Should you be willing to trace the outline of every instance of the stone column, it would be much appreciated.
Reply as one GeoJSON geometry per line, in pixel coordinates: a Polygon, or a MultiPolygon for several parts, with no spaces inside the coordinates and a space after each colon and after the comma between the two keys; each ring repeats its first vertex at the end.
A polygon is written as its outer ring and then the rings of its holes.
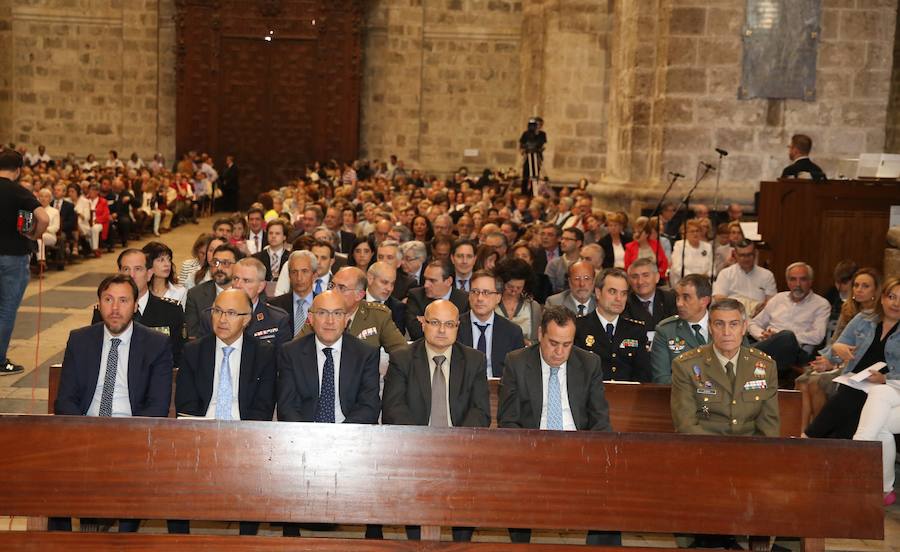
{"type": "Polygon", "coordinates": [[[0,143],[6,144],[14,140],[12,126],[13,70],[13,48],[12,25],[12,0],[0,0],[0,143]]]}

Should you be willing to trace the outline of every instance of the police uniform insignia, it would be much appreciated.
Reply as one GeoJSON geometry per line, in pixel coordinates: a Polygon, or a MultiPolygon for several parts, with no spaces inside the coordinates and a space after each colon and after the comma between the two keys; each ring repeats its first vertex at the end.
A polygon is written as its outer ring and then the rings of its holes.
{"type": "Polygon", "coordinates": [[[638,340],[634,339],[625,339],[620,343],[620,348],[638,347],[639,343],[638,340]]]}
{"type": "Polygon", "coordinates": [[[681,353],[686,347],[686,343],[684,339],[678,338],[673,338],[668,340],[668,348],[674,353],[681,353]]]}
{"type": "Polygon", "coordinates": [[[593,335],[587,335],[585,339],[585,344],[587,347],[591,347],[595,344],[595,339],[593,335]]]}
{"type": "Polygon", "coordinates": [[[256,317],[258,321],[263,321],[265,317],[264,314],[265,313],[259,312],[256,317]]]}

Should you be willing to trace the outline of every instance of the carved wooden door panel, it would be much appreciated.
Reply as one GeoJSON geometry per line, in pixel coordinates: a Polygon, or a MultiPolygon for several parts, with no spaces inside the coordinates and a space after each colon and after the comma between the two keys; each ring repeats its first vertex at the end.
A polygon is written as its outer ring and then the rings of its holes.
{"type": "Polygon", "coordinates": [[[220,167],[226,155],[234,155],[241,172],[239,203],[243,209],[255,200],[259,193],[276,188],[301,175],[306,164],[316,160],[350,160],[358,155],[363,0],[176,0],[177,55],[176,60],[177,86],[176,150],[179,156],[191,150],[211,153],[220,167]]]}

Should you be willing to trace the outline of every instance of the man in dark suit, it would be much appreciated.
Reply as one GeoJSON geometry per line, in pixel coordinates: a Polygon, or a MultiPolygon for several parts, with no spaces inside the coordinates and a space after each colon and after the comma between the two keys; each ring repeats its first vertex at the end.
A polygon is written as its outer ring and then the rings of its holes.
{"type": "Polygon", "coordinates": [[[77,228],[77,215],[74,209],[74,204],[66,199],[66,185],[63,183],[56,183],[53,188],[53,199],[51,202],[51,206],[57,209],[60,214],[60,230],[66,234],[69,240],[71,235],[77,228]]]}
{"type": "Polygon", "coordinates": [[[604,380],[647,382],[651,380],[649,356],[647,348],[647,337],[643,322],[630,319],[622,315],[628,295],[627,275],[621,269],[609,268],[600,272],[595,281],[596,311],[578,319],[576,325],[576,345],[594,353],[600,357],[604,372],[604,380]]]}
{"type": "Polygon", "coordinates": [[[542,225],[540,231],[540,236],[541,246],[534,257],[533,271],[539,274],[544,273],[548,264],[554,259],[563,254],[559,244],[562,233],[560,227],[548,222],[542,225]]]}
{"type": "Polygon", "coordinates": [[[500,301],[504,285],[502,280],[489,271],[476,271],[469,280],[470,286],[469,297],[470,311],[461,315],[457,340],[467,346],[472,347],[486,355],[486,373],[488,377],[500,378],[504,372],[507,353],[525,346],[522,331],[519,326],[496,314],[495,309],[500,301]]]}
{"type": "Polygon", "coordinates": [[[239,261],[233,268],[232,288],[244,291],[251,300],[251,318],[246,330],[249,335],[262,341],[274,344],[277,348],[288,342],[293,336],[290,327],[290,315],[278,306],[267,304],[265,291],[264,266],[256,258],[246,258],[239,261]]]}
{"type": "Polygon", "coordinates": [[[812,141],[810,137],[806,135],[798,134],[791,137],[791,142],[788,146],[788,154],[792,164],[786,167],[779,178],[810,178],[817,181],[825,181],[827,177],[820,167],[811,161],[809,157],[812,145],[812,141]]]}
{"type": "MultiPolygon", "coordinates": [[[[121,273],[105,278],[98,287],[99,311],[103,322],[71,331],[66,347],[55,408],[56,415],[70,415],[110,417],[148,416],[153,417],[167,417],[171,397],[173,362],[170,342],[165,336],[132,321],[138,297],[137,284],[128,276],[121,273]]],[[[71,530],[71,519],[51,518],[49,525],[50,530],[71,530]]],[[[120,520],[119,532],[134,532],[138,530],[140,520],[120,520]]]]}
{"type": "MultiPolygon", "coordinates": [[[[120,273],[131,277],[138,289],[138,299],[133,316],[133,320],[140,323],[144,326],[157,331],[165,335],[169,338],[175,366],[180,366],[179,361],[184,341],[184,314],[178,302],[167,298],[158,298],[149,292],[148,284],[153,275],[152,262],[148,262],[146,253],[139,249],[126,249],[121,252],[117,260],[117,266],[120,273]]],[[[98,303],[94,309],[91,325],[103,321],[98,303]]]]}
{"type": "Polygon", "coordinates": [[[244,256],[236,247],[230,244],[222,244],[214,250],[211,266],[211,280],[199,284],[190,289],[187,294],[185,310],[185,317],[188,339],[195,339],[204,335],[202,319],[208,315],[207,310],[212,307],[215,299],[220,292],[230,288],[233,275],[233,265],[244,256]]]}
{"type": "Polygon", "coordinates": [[[401,270],[401,259],[399,249],[399,243],[393,240],[385,240],[376,248],[376,260],[379,262],[384,262],[393,267],[396,271],[395,283],[391,295],[399,301],[403,301],[407,296],[410,289],[419,285],[414,279],[401,270]]]}
{"type": "Polygon", "coordinates": [[[396,268],[386,262],[378,261],[370,266],[367,272],[367,284],[366,301],[372,303],[380,303],[389,308],[394,322],[401,334],[406,334],[406,303],[402,302],[392,295],[395,283],[398,276],[396,268]]]}
{"type": "Polygon", "coordinates": [[[426,307],[432,302],[439,299],[448,300],[457,307],[459,312],[466,312],[469,308],[467,295],[453,286],[452,268],[450,264],[442,261],[432,261],[424,268],[424,286],[411,289],[408,294],[406,328],[411,339],[419,339],[424,336],[420,320],[425,312],[426,307]]]}
{"type": "MultiPolygon", "coordinates": [[[[185,348],[182,363],[178,372],[175,399],[176,410],[179,414],[223,420],[248,420],[271,421],[275,408],[276,362],[273,344],[253,338],[247,331],[252,318],[251,298],[245,292],[237,289],[229,289],[219,294],[212,309],[212,333],[191,342],[185,348]]],[[[189,533],[189,520],[169,521],[169,533],[189,533]]],[[[255,534],[259,523],[241,521],[239,534],[255,534]]]]}
{"type": "MultiPolygon", "coordinates": [[[[377,424],[381,406],[379,394],[378,350],[344,332],[347,322],[347,312],[344,299],[339,291],[329,290],[316,296],[309,314],[314,333],[295,339],[282,348],[278,356],[278,417],[281,421],[333,423],[377,424]]],[[[283,534],[287,536],[299,536],[300,525],[289,523],[284,525],[283,534]]]]}
{"type": "MultiPolygon", "coordinates": [[[[507,366],[501,381],[498,414],[498,427],[567,431],[611,431],[603,383],[603,374],[599,358],[575,346],[576,322],[574,314],[563,306],[549,306],[543,311],[539,333],[539,343],[510,353],[507,358],[507,366]]],[[[587,545],[621,545],[621,532],[588,531],[587,545]]],[[[530,529],[509,529],[512,542],[530,542],[530,529]]]]}
{"type": "Polygon", "coordinates": [[[290,282],[291,290],[284,294],[269,299],[269,304],[279,307],[290,315],[288,322],[291,336],[296,336],[302,329],[308,318],[308,312],[311,307],[314,296],[312,285],[317,266],[317,258],[310,251],[302,250],[295,250],[289,256],[287,268],[290,282]]]}
{"type": "Polygon", "coordinates": [[[225,168],[220,175],[219,183],[223,194],[220,200],[222,209],[226,211],[235,211],[238,209],[239,189],[239,169],[234,160],[234,156],[226,156],[225,168]]]}
{"type": "Polygon", "coordinates": [[[659,274],[655,262],[648,258],[641,258],[634,261],[629,267],[627,272],[630,289],[624,313],[627,318],[643,321],[648,335],[648,342],[652,342],[652,333],[660,321],[677,314],[676,297],[673,291],[658,288],[659,274]]]}
{"type": "Polygon", "coordinates": [[[287,226],[284,221],[277,219],[269,222],[266,231],[268,245],[261,251],[252,256],[259,260],[265,268],[265,281],[277,281],[282,267],[286,267],[288,258],[291,253],[285,247],[285,243],[287,226]]]}
{"type": "MultiPolygon", "coordinates": [[[[423,338],[391,355],[384,386],[382,419],[385,424],[428,426],[435,427],[488,427],[490,423],[490,406],[485,357],[482,353],[456,342],[460,310],[450,301],[439,299],[429,304],[419,319],[421,326],[425,328],[423,338]]],[[[470,541],[473,528],[453,528],[454,541],[470,541]]],[[[407,537],[418,541],[420,534],[419,527],[407,527],[407,537]]],[[[451,285],[448,277],[447,286],[451,285]]]]}

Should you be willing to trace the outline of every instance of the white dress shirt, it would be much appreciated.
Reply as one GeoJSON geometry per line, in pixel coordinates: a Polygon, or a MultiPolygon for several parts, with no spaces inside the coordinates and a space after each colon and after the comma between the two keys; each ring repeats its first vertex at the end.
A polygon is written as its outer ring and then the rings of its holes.
{"type": "Polygon", "coordinates": [[[487,321],[483,322],[477,318],[475,314],[471,312],[472,348],[477,349],[479,338],[482,332],[475,324],[488,325],[484,332],[486,343],[486,349],[485,353],[486,357],[487,372],[487,377],[499,377],[502,375],[493,374],[492,369],[491,357],[492,347],[492,338],[495,321],[495,313],[492,311],[487,321]]]}
{"type": "Polygon", "coordinates": [[[438,355],[442,355],[446,357],[443,366],[442,372],[444,377],[446,394],[445,401],[447,409],[447,413],[448,427],[453,427],[453,423],[450,410],[449,399],[450,368],[451,364],[452,346],[448,347],[444,352],[436,352],[426,343],[425,347],[429,368],[429,386],[433,379],[435,371],[437,367],[433,359],[438,355]]]}
{"type": "Polygon", "coordinates": [[[764,301],[768,297],[774,296],[777,292],[777,288],[773,273],[767,269],[755,265],[749,272],[745,272],[738,263],[721,270],[713,286],[713,294],[733,298],[744,298],[757,303],[764,301]]]}
{"type": "MultiPolygon", "coordinates": [[[[231,407],[231,420],[240,420],[239,399],[239,385],[240,363],[242,351],[243,335],[240,335],[237,340],[230,345],[233,349],[228,358],[229,362],[229,371],[231,379],[232,396],[231,407]]],[[[216,417],[217,401],[220,378],[220,371],[224,353],[223,348],[227,346],[221,339],[216,338],[216,343],[214,373],[214,377],[212,385],[212,393],[205,417],[213,419],[216,417]]]]}
{"type": "Polygon", "coordinates": [[[116,336],[110,333],[108,329],[104,327],[103,342],[100,361],[100,370],[91,404],[87,412],[87,416],[99,416],[100,403],[102,398],[102,393],[107,371],[107,362],[111,349],[111,338],[117,338],[121,340],[117,349],[118,357],[112,407],[112,417],[127,417],[132,415],[128,384],[128,367],[130,344],[134,326],[131,322],[122,333],[116,336]]]}
{"type": "Polygon", "coordinates": [[[696,322],[689,322],[685,320],[691,328],[693,332],[693,325],[698,324],[700,325],[700,332],[703,336],[706,343],[711,343],[711,340],[709,330],[709,315],[707,310],[706,312],[701,320],[696,322]]]}
{"type": "MultiPolygon", "coordinates": [[[[342,337],[340,337],[335,343],[330,346],[334,363],[334,411],[335,423],[344,423],[345,417],[341,406],[340,395],[339,377],[341,361],[342,337]]],[[[319,392],[321,395],[321,385],[323,377],[324,366],[326,359],[324,349],[329,346],[324,345],[316,336],[315,340],[319,388],[319,392]]]]}
{"type": "MultiPolygon", "coordinates": [[[[576,427],[572,415],[567,390],[567,362],[559,366],[558,376],[561,399],[563,426],[563,431],[576,431],[576,427]]],[[[540,429],[547,430],[547,419],[550,369],[550,365],[545,361],[541,354],[542,387],[542,404],[540,424],[540,429]]]]}
{"type": "Polygon", "coordinates": [[[775,331],[788,330],[793,332],[799,344],[805,348],[811,348],[821,343],[825,336],[831,309],[829,302],[824,298],[811,291],[801,302],[794,302],[791,298],[791,292],[786,291],[779,293],[768,302],[763,310],[752,319],[749,325],[749,332],[755,339],[760,340],[763,332],[770,328],[775,331]]]}
{"type": "Polygon", "coordinates": [[[267,244],[267,239],[265,233],[265,231],[261,229],[258,233],[254,233],[251,231],[246,241],[249,253],[252,255],[257,253],[263,249],[267,244]],[[258,248],[256,241],[258,237],[259,243],[258,248]]]}
{"type": "Polygon", "coordinates": [[[614,319],[610,320],[605,319],[599,312],[600,311],[595,311],[598,318],[601,323],[605,332],[607,324],[613,324],[613,334],[615,334],[615,329],[617,328],[617,324],[619,316],[617,315],[614,319]]]}
{"type": "Polygon", "coordinates": [[[150,292],[148,290],[139,298],[137,303],[138,311],[142,316],[149,301],[150,292]]]}

